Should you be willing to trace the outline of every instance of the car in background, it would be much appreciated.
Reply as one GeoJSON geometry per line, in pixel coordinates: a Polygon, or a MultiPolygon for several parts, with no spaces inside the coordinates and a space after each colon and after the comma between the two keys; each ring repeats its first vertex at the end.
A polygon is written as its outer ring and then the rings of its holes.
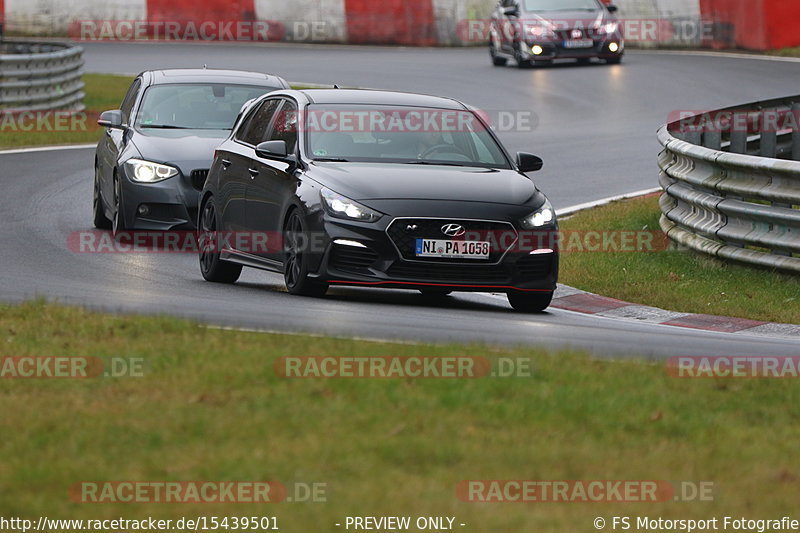
{"type": "Polygon", "coordinates": [[[119,110],[103,112],[97,122],[107,129],[97,146],[94,165],[93,212],[94,226],[100,229],[112,229],[115,233],[127,229],[161,230],[194,228],[199,197],[216,147],[228,136],[244,104],[274,90],[289,88],[288,82],[278,76],[244,71],[200,69],[176,69],[143,72],[132,82],[119,110]]]}
{"type": "Polygon", "coordinates": [[[228,139],[219,146],[202,194],[198,225],[201,236],[200,269],[205,280],[234,284],[245,266],[282,273],[289,293],[322,297],[331,285],[413,289],[435,299],[456,291],[506,292],[513,308],[523,312],[541,311],[550,305],[558,274],[558,250],[530,234],[549,235],[557,230],[555,212],[546,197],[524,173],[541,169],[543,160],[525,152],[511,158],[480,113],[453,99],[405,93],[363,90],[320,89],[276,91],[249,105],[228,139]],[[252,246],[257,238],[239,238],[245,235],[260,235],[267,246],[252,246]]]}
{"type": "Polygon", "coordinates": [[[614,15],[618,8],[612,4],[605,4],[598,0],[501,0],[492,14],[489,45],[492,62],[496,67],[505,65],[508,59],[514,59],[520,68],[551,63],[557,59],[576,59],[582,63],[588,63],[593,58],[603,59],[607,64],[619,64],[622,60],[625,44],[620,31],[619,21],[614,15]]]}

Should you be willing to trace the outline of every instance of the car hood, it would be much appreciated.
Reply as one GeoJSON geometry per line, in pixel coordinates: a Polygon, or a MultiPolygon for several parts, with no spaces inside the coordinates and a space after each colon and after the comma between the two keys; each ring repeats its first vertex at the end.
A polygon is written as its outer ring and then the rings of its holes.
{"type": "Polygon", "coordinates": [[[143,159],[170,164],[179,167],[185,174],[193,170],[210,168],[215,149],[229,136],[230,132],[223,130],[137,130],[132,140],[143,159]]]}
{"type": "Polygon", "coordinates": [[[527,204],[538,191],[532,181],[514,170],[498,170],[469,167],[373,163],[327,163],[312,163],[310,175],[336,192],[369,205],[369,200],[407,199],[454,201],[466,201],[518,205],[527,204]]]}

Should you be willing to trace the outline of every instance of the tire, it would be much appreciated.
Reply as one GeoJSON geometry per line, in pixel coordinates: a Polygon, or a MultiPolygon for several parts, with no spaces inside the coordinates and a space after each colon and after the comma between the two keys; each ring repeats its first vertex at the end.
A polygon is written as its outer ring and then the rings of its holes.
{"type": "Polygon", "coordinates": [[[591,64],[591,58],[579,58],[577,61],[578,65],[587,65],[591,64]]]}
{"type": "Polygon", "coordinates": [[[507,58],[498,56],[494,43],[490,41],[489,47],[490,51],[490,56],[492,60],[492,64],[495,66],[505,66],[507,63],[507,58]]]}
{"type": "Polygon", "coordinates": [[[608,59],[605,60],[607,65],[617,65],[621,64],[622,60],[622,56],[619,56],[619,57],[608,59]]]}
{"type": "Polygon", "coordinates": [[[114,236],[126,230],[125,218],[124,217],[124,204],[122,194],[121,186],[118,178],[115,173],[114,178],[114,204],[115,210],[114,217],[112,221],[112,232],[114,236]]]}
{"type": "Polygon", "coordinates": [[[295,295],[320,297],[325,295],[328,289],[328,284],[317,282],[309,277],[308,265],[304,248],[309,241],[301,214],[298,210],[294,210],[287,219],[284,229],[285,256],[284,265],[284,280],[289,293],[295,295]]]}
{"type": "Polygon", "coordinates": [[[199,224],[199,230],[201,233],[201,249],[199,255],[200,268],[204,279],[210,282],[231,284],[236,282],[240,277],[243,267],[240,265],[224,261],[220,259],[220,254],[210,250],[204,249],[203,243],[207,241],[207,236],[218,231],[217,217],[215,203],[212,196],[202,206],[199,224]]]}
{"type": "Polygon", "coordinates": [[[551,303],[553,296],[553,292],[526,292],[514,291],[507,294],[508,299],[510,304],[515,311],[522,313],[536,313],[544,311],[551,303]]]}
{"type": "Polygon", "coordinates": [[[97,169],[95,169],[95,173],[93,189],[93,223],[96,228],[102,230],[108,230],[112,229],[112,222],[106,217],[104,209],[104,204],[100,190],[97,173],[97,169]]]}
{"type": "Polygon", "coordinates": [[[427,298],[436,299],[443,298],[451,294],[453,291],[448,290],[444,290],[432,288],[428,288],[424,289],[419,289],[419,291],[423,296],[427,298]]]}

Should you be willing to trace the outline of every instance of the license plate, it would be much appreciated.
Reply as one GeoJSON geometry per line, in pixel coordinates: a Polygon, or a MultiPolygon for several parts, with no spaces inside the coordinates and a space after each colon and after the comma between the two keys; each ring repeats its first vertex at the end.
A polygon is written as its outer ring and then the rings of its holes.
{"type": "Polygon", "coordinates": [[[423,257],[463,259],[485,259],[489,258],[490,250],[490,243],[481,241],[438,240],[430,239],[416,239],[416,257],[423,257]]]}
{"type": "Polygon", "coordinates": [[[563,46],[570,49],[581,48],[590,48],[594,46],[593,40],[589,39],[581,39],[577,40],[570,40],[564,41],[563,46]]]}

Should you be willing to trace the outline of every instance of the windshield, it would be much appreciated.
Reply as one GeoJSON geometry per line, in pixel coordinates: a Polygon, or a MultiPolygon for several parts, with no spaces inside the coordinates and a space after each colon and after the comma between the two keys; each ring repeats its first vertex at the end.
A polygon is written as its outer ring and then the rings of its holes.
{"type": "Polygon", "coordinates": [[[523,9],[529,12],[552,11],[567,11],[596,10],[601,8],[596,0],[525,0],[523,9]]]}
{"type": "Polygon", "coordinates": [[[217,84],[172,84],[154,86],[147,89],[137,115],[135,126],[144,129],[186,129],[231,130],[243,104],[275,89],[267,87],[217,84]]]}
{"type": "Polygon", "coordinates": [[[503,152],[482,121],[471,111],[387,106],[351,105],[309,106],[303,121],[306,129],[308,157],[317,161],[349,161],[452,165],[507,169],[511,167],[503,152]]]}

